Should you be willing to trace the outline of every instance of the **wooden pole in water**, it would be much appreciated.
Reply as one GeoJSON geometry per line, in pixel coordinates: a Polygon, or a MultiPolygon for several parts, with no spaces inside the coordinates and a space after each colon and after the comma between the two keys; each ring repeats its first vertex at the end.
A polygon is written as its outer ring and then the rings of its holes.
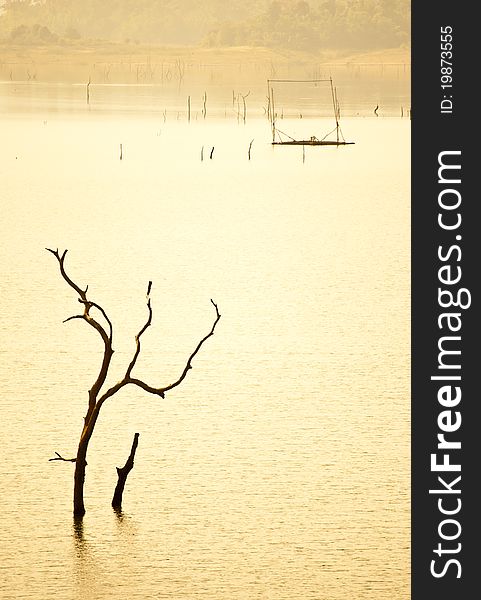
{"type": "Polygon", "coordinates": [[[337,87],[334,88],[335,96],[336,108],[337,114],[336,112],[337,118],[337,140],[339,143],[339,134],[340,134],[343,140],[344,141],[345,141],[340,128],[340,116],[341,118],[340,111],[340,104],[338,100],[337,91],[337,87]]]}
{"type": "Polygon", "coordinates": [[[341,118],[340,111],[340,104],[338,100],[337,91],[337,87],[334,87],[335,97],[336,106],[337,114],[337,118],[340,124],[340,116],[341,118]]]}
{"type": "Polygon", "coordinates": [[[267,93],[268,91],[267,98],[268,102],[267,109],[267,115],[270,122],[271,119],[271,115],[270,96],[270,84],[268,79],[267,82],[267,93]]]}
{"type": "Polygon", "coordinates": [[[244,125],[246,122],[246,103],[245,99],[250,95],[250,89],[249,91],[246,95],[242,95],[243,103],[243,119],[244,125]]]}
{"type": "Polygon", "coordinates": [[[254,139],[252,139],[249,145],[248,152],[248,160],[251,160],[251,150],[254,139]]]}
{"type": "Polygon", "coordinates": [[[124,159],[123,158],[123,151],[122,142],[120,145],[120,160],[124,159]]]}
{"type": "Polygon", "coordinates": [[[331,91],[333,106],[334,114],[336,122],[336,132],[337,142],[339,142],[339,123],[336,104],[335,94],[332,80],[331,76],[329,82],[330,80],[331,91]]]}
{"type": "Polygon", "coordinates": [[[91,81],[89,76],[89,80],[86,87],[86,97],[87,105],[89,105],[90,101],[90,96],[89,89],[91,81]]]}
{"type": "Polygon", "coordinates": [[[272,121],[271,119],[272,125],[272,130],[273,140],[271,141],[275,142],[275,135],[276,131],[275,124],[275,109],[274,96],[273,89],[271,86],[270,90],[271,96],[271,107],[272,121]]]}

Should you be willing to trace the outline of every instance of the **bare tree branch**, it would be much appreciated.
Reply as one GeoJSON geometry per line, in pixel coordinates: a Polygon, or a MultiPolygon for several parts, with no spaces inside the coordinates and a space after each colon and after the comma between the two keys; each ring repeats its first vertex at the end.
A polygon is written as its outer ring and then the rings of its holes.
{"type": "MultiPolygon", "coordinates": [[[[105,311],[101,306],[94,302],[90,302],[91,307],[93,307],[100,311],[103,316],[107,322],[109,326],[109,340],[112,345],[113,337],[113,327],[111,322],[105,311]]],[[[86,292],[88,288],[88,286],[87,285],[86,292]]]]}
{"type": "Polygon", "coordinates": [[[213,335],[217,324],[221,317],[216,303],[212,299],[211,302],[215,309],[216,313],[216,318],[209,333],[203,338],[200,341],[188,359],[180,377],[173,383],[165,387],[161,387],[157,388],[148,384],[141,380],[130,377],[130,373],[135,363],[140,352],[140,343],[138,339],[151,323],[152,310],[148,299],[149,317],[147,322],[136,337],[137,345],[137,349],[126,375],[123,379],[113,386],[102,395],[98,402],[102,403],[117,392],[123,387],[129,384],[135,385],[150,393],[164,398],[166,392],[178,386],[184,380],[187,375],[188,371],[192,369],[192,361],[200,350],[205,341],[213,335]]]}
{"type": "Polygon", "coordinates": [[[86,320],[85,315],[74,315],[70,317],[69,317],[62,322],[65,323],[66,323],[72,320],[77,319],[86,320]]]}
{"type": "Polygon", "coordinates": [[[126,383],[132,384],[137,386],[152,394],[157,395],[158,395],[162,398],[165,398],[164,390],[160,388],[155,388],[138,379],[134,379],[130,378],[126,383]]]}
{"type": "Polygon", "coordinates": [[[152,322],[152,310],[151,306],[150,293],[152,285],[152,281],[149,281],[147,292],[147,298],[148,318],[145,324],[139,332],[135,337],[136,345],[136,350],[133,358],[126,371],[125,379],[130,379],[131,372],[135,365],[141,350],[140,342],[140,338],[142,335],[151,324],[152,322]]]}
{"type": "Polygon", "coordinates": [[[56,258],[59,264],[61,275],[68,285],[78,293],[79,297],[79,302],[84,305],[84,319],[99,332],[105,344],[109,343],[112,344],[112,338],[113,334],[111,322],[103,308],[96,303],[88,300],[87,296],[88,286],[83,290],[70,278],[66,272],[64,264],[66,255],[68,250],[65,250],[61,256],[58,249],[54,250],[47,248],[45,249],[53,254],[56,258]],[[107,334],[103,326],[92,317],[89,312],[92,307],[97,308],[104,317],[109,325],[110,335],[107,334]]]}
{"type": "Polygon", "coordinates": [[[55,250],[46,248],[46,250],[53,254],[57,259],[59,263],[61,274],[64,279],[69,285],[71,287],[79,294],[83,301],[87,302],[86,297],[86,290],[85,292],[76,284],[71,280],[65,271],[64,267],[64,263],[66,255],[68,251],[67,249],[60,255],[58,248],[55,250]]]}
{"type": "Polygon", "coordinates": [[[200,341],[195,349],[188,359],[185,367],[180,377],[173,383],[159,390],[164,393],[178,386],[185,378],[189,370],[192,369],[192,361],[199,351],[206,340],[211,337],[214,333],[217,324],[221,317],[217,305],[211,298],[211,302],[215,309],[216,313],[216,318],[210,331],[204,338],[200,341]]]}
{"type": "Polygon", "coordinates": [[[62,461],[75,463],[76,462],[76,458],[73,458],[67,459],[63,457],[57,452],[54,453],[58,456],[57,457],[49,459],[49,461],[62,461]]]}
{"type": "Polygon", "coordinates": [[[79,302],[84,305],[84,311],[83,315],[75,315],[66,319],[64,323],[74,319],[82,319],[98,331],[104,343],[104,354],[101,367],[97,378],[89,392],[89,411],[86,416],[85,421],[87,422],[95,405],[98,394],[107,377],[108,371],[113,353],[112,343],[113,331],[112,324],[105,311],[101,306],[94,302],[90,301],[87,297],[88,285],[84,291],[70,278],[65,269],[64,263],[67,252],[67,249],[60,255],[58,249],[54,250],[45,248],[56,257],[59,264],[60,272],[63,278],[68,284],[73,289],[79,294],[79,302]],[[103,326],[91,316],[89,312],[91,308],[96,308],[105,318],[109,326],[110,331],[108,335],[103,326]]]}

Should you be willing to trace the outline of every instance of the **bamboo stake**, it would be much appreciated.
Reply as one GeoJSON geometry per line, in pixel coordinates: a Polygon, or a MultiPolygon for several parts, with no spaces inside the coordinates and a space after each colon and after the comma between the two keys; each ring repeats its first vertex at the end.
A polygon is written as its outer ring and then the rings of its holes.
{"type": "Polygon", "coordinates": [[[272,124],[272,128],[273,142],[275,142],[275,134],[276,130],[275,125],[275,111],[274,94],[272,86],[271,88],[271,110],[272,118],[271,120],[272,124]]]}

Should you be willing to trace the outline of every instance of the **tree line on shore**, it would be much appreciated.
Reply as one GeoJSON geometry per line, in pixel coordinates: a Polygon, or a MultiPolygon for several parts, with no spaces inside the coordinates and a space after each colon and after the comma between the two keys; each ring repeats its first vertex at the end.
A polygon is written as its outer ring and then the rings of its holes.
{"type": "Polygon", "coordinates": [[[210,0],[198,3],[175,0],[136,0],[135,7],[125,0],[46,0],[34,2],[27,0],[6,0],[0,13],[0,39],[15,44],[50,44],[86,40],[107,40],[116,42],[191,45],[200,45],[211,47],[256,46],[317,52],[323,49],[371,50],[397,47],[410,42],[410,0],[245,0],[241,3],[210,0]]]}

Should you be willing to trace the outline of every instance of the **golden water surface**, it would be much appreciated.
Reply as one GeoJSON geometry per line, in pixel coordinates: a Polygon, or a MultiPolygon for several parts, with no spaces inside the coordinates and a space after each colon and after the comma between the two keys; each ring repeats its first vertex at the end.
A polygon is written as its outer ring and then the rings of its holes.
{"type": "MultiPolygon", "coordinates": [[[[163,598],[171,600],[400,600],[409,597],[409,217],[409,121],[404,118],[345,118],[343,132],[356,145],[337,148],[271,148],[269,123],[260,114],[244,123],[221,116],[187,122],[183,114],[129,110],[95,111],[77,104],[37,101],[33,89],[28,106],[18,110],[7,99],[0,114],[1,290],[0,333],[1,444],[0,479],[0,597],[7,599],[106,599],[163,598]],[[214,317],[210,297],[218,303],[222,317],[214,336],[206,342],[185,382],[162,399],[130,386],[105,403],[89,450],[86,487],[87,513],[81,525],[72,523],[73,464],[47,461],[57,452],[74,457],[90,387],[101,363],[101,340],[83,321],[61,322],[80,311],[76,296],[60,277],[55,259],[44,248],[69,248],[66,264],[71,277],[105,308],[114,324],[114,361],[110,382],[122,376],[135,348],[134,336],[146,320],[145,291],[152,279],[153,324],[142,338],[143,348],[134,375],[161,387],[177,378],[198,341],[209,331],[214,317]],[[124,512],[118,516],[109,508],[118,466],[125,463],[135,431],[141,433],[135,464],[124,494],[124,512]]],[[[325,130],[325,122],[313,117],[305,131],[325,130]]],[[[299,120],[285,120],[282,129],[300,128],[299,120]]]]}

